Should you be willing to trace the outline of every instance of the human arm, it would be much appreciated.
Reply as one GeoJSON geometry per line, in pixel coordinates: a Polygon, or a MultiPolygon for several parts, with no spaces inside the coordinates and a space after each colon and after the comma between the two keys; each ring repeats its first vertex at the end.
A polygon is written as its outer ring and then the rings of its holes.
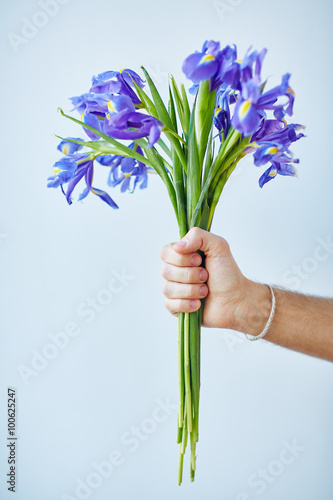
{"type": "MultiPolygon", "coordinates": [[[[205,298],[203,321],[204,326],[230,329],[257,336],[264,329],[271,310],[272,302],[271,293],[268,286],[247,279],[241,272],[231,253],[228,243],[223,238],[198,228],[192,228],[180,242],[167,245],[161,250],[161,257],[164,262],[162,269],[162,275],[166,280],[163,285],[163,292],[166,296],[165,305],[172,314],[176,315],[180,312],[192,312],[200,308],[200,298],[205,298]],[[205,269],[200,265],[202,261],[197,249],[205,253],[205,269]]],[[[308,296],[273,287],[276,298],[276,308],[273,321],[264,339],[278,345],[314,356],[333,361],[333,299],[308,296]]]]}

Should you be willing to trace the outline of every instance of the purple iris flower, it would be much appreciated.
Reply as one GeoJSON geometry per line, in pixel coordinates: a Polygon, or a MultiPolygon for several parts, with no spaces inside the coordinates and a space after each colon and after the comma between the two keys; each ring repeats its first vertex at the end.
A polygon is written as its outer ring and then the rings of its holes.
{"type": "Polygon", "coordinates": [[[117,166],[110,171],[108,182],[110,186],[114,187],[120,184],[121,186],[121,192],[127,191],[130,187],[131,179],[134,179],[133,186],[131,192],[134,192],[136,186],[140,183],[140,189],[146,188],[148,182],[147,167],[143,163],[139,162],[132,158],[125,157],[121,160],[117,166]]]}
{"type": "MultiPolygon", "coordinates": [[[[234,94],[230,94],[230,90],[227,84],[222,84],[218,90],[216,102],[216,107],[214,113],[214,124],[218,131],[224,133],[224,140],[226,137],[231,124],[230,113],[230,104],[234,103],[235,99],[234,94]]],[[[219,137],[222,141],[221,133],[219,137]]]]}
{"type": "Polygon", "coordinates": [[[220,43],[212,40],[204,42],[201,52],[196,52],[187,57],[184,62],[182,68],[186,76],[195,84],[191,89],[191,93],[195,93],[196,85],[205,80],[210,80],[210,91],[216,90],[223,83],[231,86],[234,90],[239,90],[240,86],[239,82],[240,78],[240,63],[236,61],[237,57],[237,51],[236,46],[231,47],[227,45],[224,49],[220,50],[220,43]]]}
{"type": "Polygon", "coordinates": [[[86,93],[79,96],[75,96],[70,98],[70,100],[72,103],[74,107],[73,110],[75,109],[76,110],[81,114],[85,111],[86,107],[86,100],[90,95],[90,93],[86,93]]]}
{"type": "Polygon", "coordinates": [[[298,160],[293,160],[290,151],[284,146],[280,144],[270,142],[261,144],[259,148],[256,149],[253,156],[254,160],[254,164],[257,166],[261,166],[265,164],[269,161],[277,163],[298,163],[298,160]]]}
{"type": "MultiPolygon", "coordinates": [[[[94,128],[98,130],[99,131],[103,132],[104,126],[104,117],[101,121],[96,113],[90,112],[92,113],[83,113],[81,116],[81,121],[94,128]]],[[[97,140],[101,137],[94,132],[93,132],[83,126],[83,128],[86,133],[93,141],[97,140]]]]}
{"type": "Polygon", "coordinates": [[[272,162],[272,164],[264,173],[260,178],[259,181],[259,186],[262,188],[265,184],[271,180],[276,177],[277,174],[285,176],[296,176],[297,172],[293,165],[286,163],[282,163],[272,162]]]}
{"type": "MultiPolygon", "coordinates": [[[[140,189],[143,189],[147,187],[148,180],[148,176],[147,174],[150,169],[140,162],[135,159],[128,157],[124,157],[117,155],[102,155],[96,158],[98,162],[105,166],[110,166],[111,168],[108,180],[108,185],[112,187],[119,185],[121,185],[121,192],[126,192],[132,184],[132,192],[134,192],[136,186],[140,183],[140,189]],[[134,179],[133,183],[130,181],[134,179]]],[[[143,150],[132,142],[128,147],[134,150],[139,154],[143,155],[143,150]]]]}
{"type": "Polygon", "coordinates": [[[66,197],[68,204],[72,204],[72,195],[73,191],[82,178],[85,178],[86,186],[79,196],[79,201],[83,199],[91,192],[96,195],[113,208],[119,208],[107,193],[92,186],[93,170],[93,162],[88,155],[71,155],[64,158],[55,163],[54,167],[55,175],[48,178],[48,182],[47,187],[52,187],[56,188],[60,186],[66,197]],[[67,190],[65,193],[63,185],[67,183],[67,190]]]}
{"type": "Polygon", "coordinates": [[[77,163],[76,163],[79,159],[83,159],[87,155],[70,155],[57,161],[54,165],[54,171],[55,175],[48,177],[48,182],[47,187],[52,187],[56,188],[60,186],[64,183],[68,183],[74,175],[77,168],[77,163]]]}
{"type": "Polygon", "coordinates": [[[187,78],[191,80],[195,84],[199,83],[200,81],[210,79],[216,74],[219,67],[219,63],[217,57],[220,51],[220,42],[210,41],[205,41],[200,53],[197,51],[186,58],[183,64],[182,68],[187,78]]]}
{"type": "MultiPolygon", "coordinates": [[[[252,141],[256,141],[258,143],[265,141],[272,142],[283,145],[288,148],[292,143],[300,139],[305,136],[303,133],[295,133],[299,130],[305,128],[301,125],[297,124],[290,124],[283,126],[282,122],[276,121],[277,123],[282,124],[280,128],[276,130],[271,130],[268,134],[266,129],[265,135],[260,138],[255,138],[256,133],[252,138],[252,141]]],[[[273,122],[274,120],[270,120],[273,122]]]]}
{"type": "Polygon", "coordinates": [[[67,155],[71,155],[82,149],[83,146],[70,141],[68,139],[80,141],[84,140],[80,138],[75,138],[69,137],[66,139],[61,141],[57,147],[57,149],[67,156],[67,155]]]}
{"type": "Polygon", "coordinates": [[[262,94],[258,98],[259,87],[253,79],[248,81],[242,89],[241,96],[236,105],[232,123],[235,128],[245,136],[249,136],[256,132],[262,119],[265,115],[265,110],[273,110],[276,119],[283,120],[283,115],[292,113],[292,101],[289,83],[290,74],[285,74],[282,79],[282,83],[270,90],[262,94]],[[284,104],[277,104],[278,98],[283,96],[288,96],[288,102],[284,104]]]}
{"type": "Polygon", "coordinates": [[[141,101],[133,90],[133,83],[132,79],[142,88],[144,87],[145,83],[137,73],[132,70],[126,68],[120,71],[106,71],[92,78],[92,86],[90,91],[94,93],[100,93],[123,94],[128,96],[132,100],[133,104],[140,104],[141,101]]]}
{"type": "Polygon", "coordinates": [[[260,126],[256,132],[253,135],[251,140],[258,143],[263,140],[269,140],[268,137],[284,128],[285,124],[282,122],[278,120],[272,119],[263,119],[260,124],[260,126]]]}
{"type": "Polygon", "coordinates": [[[103,93],[97,94],[89,93],[85,99],[85,114],[90,113],[94,113],[98,117],[104,119],[106,113],[110,114],[121,111],[124,109],[135,111],[135,107],[131,99],[126,95],[115,95],[107,93],[103,93]]]}
{"type": "Polygon", "coordinates": [[[223,84],[229,85],[232,89],[236,90],[240,90],[240,64],[237,60],[237,49],[235,45],[233,46],[227,46],[220,52],[218,56],[219,66],[218,72],[214,80],[211,85],[212,90],[223,84]]]}
{"type": "Polygon", "coordinates": [[[148,143],[150,148],[159,140],[161,132],[164,126],[162,122],[152,116],[137,112],[127,111],[126,109],[111,116],[105,121],[104,128],[105,133],[111,137],[117,139],[127,139],[131,140],[149,136],[148,137],[148,143]]]}
{"type": "Polygon", "coordinates": [[[100,92],[108,91],[108,85],[118,81],[125,81],[129,85],[133,87],[132,79],[138,85],[142,88],[144,87],[145,83],[137,73],[130,69],[125,68],[120,71],[108,71],[101,73],[96,76],[92,77],[92,91],[96,93],[96,88],[100,92]]]}

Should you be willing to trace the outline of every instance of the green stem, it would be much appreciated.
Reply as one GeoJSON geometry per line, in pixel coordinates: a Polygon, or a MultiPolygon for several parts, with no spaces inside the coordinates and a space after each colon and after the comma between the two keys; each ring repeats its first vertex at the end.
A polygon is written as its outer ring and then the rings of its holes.
{"type": "Polygon", "coordinates": [[[178,485],[180,486],[182,482],[183,472],[183,461],[184,455],[181,451],[181,446],[183,445],[180,445],[179,458],[178,475],[178,485]]]}
{"type": "Polygon", "coordinates": [[[192,407],[191,384],[190,361],[190,330],[189,313],[185,313],[184,330],[184,357],[185,379],[185,398],[186,406],[187,428],[189,433],[193,432],[192,431],[192,407]]]}
{"type": "Polygon", "coordinates": [[[178,427],[181,428],[183,427],[184,403],[184,396],[185,392],[184,383],[184,313],[180,312],[178,315],[178,366],[179,388],[179,406],[178,423],[178,427]]]}
{"type": "Polygon", "coordinates": [[[181,452],[184,456],[186,450],[188,435],[187,421],[187,417],[186,406],[184,408],[183,431],[181,447],[181,452]]]}
{"type": "Polygon", "coordinates": [[[198,423],[199,401],[199,392],[200,388],[199,379],[199,372],[198,341],[198,316],[197,312],[189,313],[189,318],[190,354],[191,376],[191,391],[193,407],[193,437],[195,442],[199,441],[198,440],[198,423]]]}

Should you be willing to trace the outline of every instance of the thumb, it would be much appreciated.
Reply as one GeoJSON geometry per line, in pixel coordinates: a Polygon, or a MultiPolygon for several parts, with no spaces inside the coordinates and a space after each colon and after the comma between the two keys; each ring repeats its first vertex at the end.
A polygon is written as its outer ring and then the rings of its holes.
{"type": "Polygon", "coordinates": [[[205,253],[207,257],[213,258],[220,257],[222,253],[225,255],[229,253],[229,246],[226,240],[220,237],[202,229],[195,227],[193,227],[180,241],[174,244],[174,250],[179,253],[184,254],[193,252],[200,250],[205,253]]]}

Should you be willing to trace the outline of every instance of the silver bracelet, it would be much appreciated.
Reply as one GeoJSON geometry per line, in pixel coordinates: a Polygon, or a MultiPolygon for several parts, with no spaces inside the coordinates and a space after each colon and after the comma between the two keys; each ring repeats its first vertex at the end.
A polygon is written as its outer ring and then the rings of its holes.
{"type": "Polygon", "coordinates": [[[264,329],[260,334],[256,336],[252,336],[248,334],[244,334],[249,341],[253,341],[261,339],[266,335],[271,325],[275,312],[276,301],[273,289],[270,285],[267,285],[270,289],[272,297],[272,306],[269,318],[264,329]]]}

